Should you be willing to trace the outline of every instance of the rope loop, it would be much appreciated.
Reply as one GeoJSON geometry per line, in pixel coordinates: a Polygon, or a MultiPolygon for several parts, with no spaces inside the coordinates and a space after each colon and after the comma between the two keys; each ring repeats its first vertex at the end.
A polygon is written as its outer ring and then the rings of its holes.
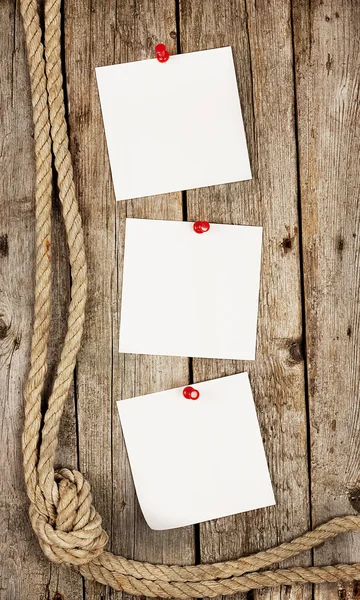
{"type": "Polygon", "coordinates": [[[80,472],[76,470],[62,469],[55,473],[54,494],[56,505],[51,515],[39,509],[39,503],[31,503],[30,510],[30,516],[33,528],[38,537],[43,551],[49,560],[59,564],[63,563],[74,566],[83,565],[98,557],[103,551],[108,541],[108,536],[102,527],[102,518],[93,506],[90,485],[80,472]]]}

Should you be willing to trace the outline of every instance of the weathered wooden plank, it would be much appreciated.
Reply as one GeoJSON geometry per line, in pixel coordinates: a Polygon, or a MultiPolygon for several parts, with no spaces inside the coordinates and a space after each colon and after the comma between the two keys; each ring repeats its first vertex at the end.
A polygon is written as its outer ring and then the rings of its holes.
{"type": "Polygon", "coordinates": [[[28,89],[25,53],[21,24],[13,2],[9,1],[0,4],[0,79],[1,108],[0,131],[0,291],[0,385],[1,411],[0,457],[2,480],[0,491],[0,517],[1,523],[0,556],[0,600],[29,598],[31,593],[44,599],[49,575],[49,567],[38,546],[32,532],[27,513],[27,499],[23,481],[21,447],[21,430],[23,419],[22,385],[28,362],[32,308],[33,264],[33,204],[34,172],[28,165],[32,166],[31,109],[29,94],[22,91],[28,89]]]}
{"type": "MultiPolygon", "coordinates": [[[[253,181],[188,192],[188,219],[193,220],[203,218],[216,222],[264,226],[262,270],[257,355],[255,363],[243,363],[232,361],[193,360],[194,381],[211,378],[245,370],[249,371],[277,501],[276,507],[206,523],[200,526],[201,561],[209,561],[230,558],[274,545],[308,529],[309,519],[305,391],[304,386],[304,369],[301,350],[302,320],[298,229],[297,166],[294,115],[294,91],[290,3],[286,0],[263,3],[247,2],[209,2],[195,3],[185,0],[180,4],[181,46],[183,52],[231,44],[233,49],[253,173],[253,181]]],[[[293,590],[286,595],[292,598],[310,598],[310,589],[293,590]]],[[[273,591],[254,596],[277,598],[281,592],[273,591]]],[[[298,559],[301,564],[309,564],[309,555],[298,559]]]]}
{"type": "MultiPolygon", "coordinates": [[[[191,3],[185,0],[180,9],[182,51],[228,44],[233,45],[254,176],[254,181],[188,193],[188,219],[207,218],[215,221],[264,225],[264,249],[257,360],[254,364],[200,360],[193,361],[195,381],[249,369],[278,502],[276,508],[201,525],[201,560],[217,560],[271,545],[307,528],[308,510],[303,368],[300,349],[301,325],[296,165],[290,7],[288,2],[256,3],[191,3]]],[[[65,31],[72,142],[81,209],[84,216],[90,271],[90,284],[87,328],[78,374],[80,466],[92,483],[96,505],[104,516],[114,550],[140,559],[191,562],[194,558],[192,529],[154,535],[143,522],[134,493],[115,406],[115,400],[188,382],[188,363],[183,359],[117,355],[122,253],[125,216],[182,219],[181,195],[114,204],[94,74],[94,66],[148,57],[157,41],[176,44],[175,8],[148,1],[121,6],[111,3],[66,3],[65,31]]],[[[310,5],[304,0],[293,4],[297,68],[297,88],[310,406],[313,523],[350,511],[347,492],[358,483],[357,395],[359,360],[356,345],[359,326],[359,308],[356,299],[359,268],[358,156],[359,6],[344,0],[334,9],[327,0],[310,5]]],[[[2,460],[1,519],[4,536],[1,540],[1,598],[53,598],[56,592],[69,599],[82,597],[78,575],[49,566],[40,551],[29,526],[21,463],[22,387],[28,359],[33,286],[33,179],[30,103],[21,23],[12,3],[5,1],[0,6],[1,135],[0,266],[0,385],[3,412],[1,436],[2,460]]],[[[56,212],[53,251],[55,270],[54,318],[50,360],[55,363],[64,329],[64,309],[68,296],[66,257],[59,216],[56,212]]],[[[359,559],[359,543],[355,536],[326,545],[315,552],[316,564],[359,559]]],[[[68,400],[58,462],[77,466],[73,400],[68,400]]],[[[326,586],[315,590],[318,599],[358,596],[358,590],[352,586],[326,586]]],[[[110,596],[101,586],[86,585],[87,598],[110,596]]],[[[286,597],[307,598],[310,594],[299,589],[282,592],[286,597]]],[[[255,595],[278,598],[278,591],[255,595]]]]}
{"type": "MultiPolygon", "coordinates": [[[[300,162],[300,177],[304,258],[304,271],[310,414],[311,466],[311,499],[313,524],[318,524],[334,516],[352,512],[349,500],[349,491],[359,484],[359,463],[360,459],[358,422],[360,417],[359,401],[360,359],[358,350],[360,333],[359,272],[360,205],[359,200],[360,144],[359,79],[360,4],[344,0],[334,4],[327,0],[310,4],[304,0],[293,4],[296,59],[300,162]]],[[[315,564],[353,562],[360,561],[360,541],[357,535],[339,538],[314,552],[315,564]]],[[[358,598],[358,586],[327,585],[316,590],[316,599],[358,598]]]]}
{"type": "MultiPolygon", "coordinates": [[[[135,3],[93,3],[90,11],[87,2],[66,3],[65,33],[66,37],[66,64],[70,113],[71,145],[75,160],[76,182],[84,225],[89,273],[89,297],[84,339],[77,372],[77,400],[79,424],[80,467],[91,482],[96,506],[103,516],[105,528],[111,535],[111,547],[114,552],[149,561],[180,562],[192,562],[194,558],[192,527],[170,532],[152,532],[146,525],[139,509],[127,460],[116,407],[116,400],[188,383],[188,359],[142,356],[118,356],[119,311],[120,307],[125,216],[151,218],[182,219],[181,193],[115,204],[94,71],[96,66],[153,57],[155,43],[162,40],[174,51],[176,44],[175,6],[161,0],[155,1],[146,0],[135,3]]],[[[108,593],[99,586],[86,583],[86,598],[108,597],[108,593]]],[[[122,594],[112,593],[113,598],[122,594]]]]}
{"type": "MultiPolygon", "coordinates": [[[[74,573],[66,576],[44,558],[32,531],[28,516],[28,502],[23,482],[21,443],[21,433],[23,421],[23,388],[29,360],[34,287],[34,198],[35,168],[33,149],[30,86],[27,72],[26,55],[21,17],[13,2],[1,3],[0,29],[1,116],[0,127],[1,150],[0,155],[1,186],[0,203],[0,389],[2,410],[1,447],[1,471],[2,475],[1,496],[1,575],[0,598],[4,599],[47,598],[60,590],[68,600],[78,598],[82,585],[74,573]]],[[[52,303],[53,319],[49,352],[49,388],[64,331],[65,304],[69,287],[67,258],[61,233],[61,220],[56,210],[53,235],[54,286],[55,292],[52,303]]],[[[70,397],[65,414],[65,422],[59,459],[71,464],[76,456],[73,404],[70,397]]]]}

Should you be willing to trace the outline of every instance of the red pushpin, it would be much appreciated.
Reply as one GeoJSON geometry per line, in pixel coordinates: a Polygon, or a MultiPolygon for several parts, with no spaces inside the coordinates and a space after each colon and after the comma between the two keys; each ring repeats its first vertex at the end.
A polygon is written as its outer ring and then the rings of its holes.
{"type": "Polygon", "coordinates": [[[199,391],[190,386],[188,386],[183,389],[183,395],[186,399],[193,400],[197,400],[200,396],[200,395],[199,391]]]}
{"type": "Polygon", "coordinates": [[[210,224],[206,221],[198,221],[194,223],[193,228],[196,233],[201,234],[206,232],[209,231],[210,227],[210,224]]]}
{"type": "Polygon", "coordinates": [[[159,62],[162,63],[167,62],[170,56],[165,45],[165,44],[160,43],[155,46],[156,57],[159,62]]]}

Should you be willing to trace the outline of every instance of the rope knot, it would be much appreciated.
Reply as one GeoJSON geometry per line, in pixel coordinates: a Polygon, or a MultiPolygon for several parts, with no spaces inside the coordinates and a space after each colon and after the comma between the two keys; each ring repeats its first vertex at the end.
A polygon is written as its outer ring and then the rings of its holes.
{"type": "Polygon", "coordinates": [[[101,517],[92,504],[90,485],[80,472],[74,470],[62,469],[55,473],[55,493],[56,497],[55,516],[53,520],[41,510],[33,502],[30,507],[30,515],[33,527],[38,537],[43,551],[50,560],[57,563],[65,563],[73,566],[87,564],[102,553],[108,541],[108,536],[101,526],[102,521],[101,517]]]}

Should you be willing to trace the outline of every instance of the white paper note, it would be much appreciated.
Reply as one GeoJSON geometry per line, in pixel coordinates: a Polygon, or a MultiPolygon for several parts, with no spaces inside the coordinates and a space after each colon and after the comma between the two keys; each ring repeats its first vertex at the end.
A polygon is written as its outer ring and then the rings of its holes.
{"type": "Polygon", "coordinates": [[[150,528],[158,530],[175,528],[272,505],[275,501],[248,377],[247,372],[193,385],[200,393],[200,398],[195,401],[185,399],[180,388],[118,402],[118,408],[137,495],[144,516],[150,528]]]}
{"type": "Polygon", "coordinates": [[[208,232],[200,234],[194,232],[192,223],[186,222],[134,219],[126,219],[124,268],[119,351],[127,353],[253,360],[255,357],[257,317],[260,273],[262,227],[211,224],[208,232]]]}
{"type": "Polygon", "coordinates": [[[243,180],[251,179],[251,175],[231,47],[171,56],[167,63],[161,63],[156,59],[96,68],[96,72],[116,199],[122,200],[243,180]]]}

